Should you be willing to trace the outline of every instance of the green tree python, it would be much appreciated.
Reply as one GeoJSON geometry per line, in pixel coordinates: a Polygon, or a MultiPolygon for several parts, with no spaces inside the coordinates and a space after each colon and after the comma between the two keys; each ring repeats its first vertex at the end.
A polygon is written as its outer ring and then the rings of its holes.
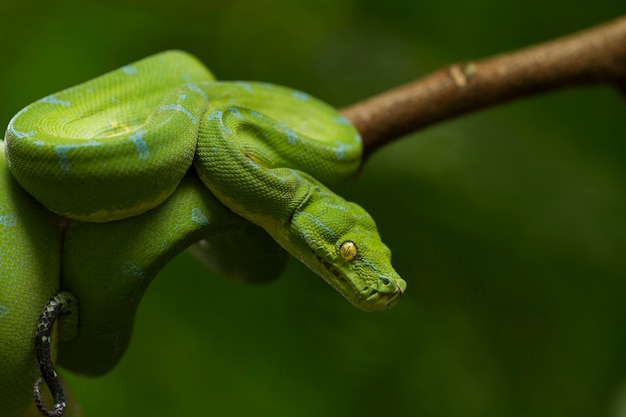
{"type": "Polygon", "coordinates": [[[82,84],[45,97],[18,112],[7,126],[0,164],[0,416],[19,417],[33,401],[33,386],[40,412],[52,416],[62,415],[65,399],[51,360],[76,373],[96,376],[108,372],[117,364],[129,343],[136,309],[149,283],[171,258],[200,240],[211,251],[205,255],[216,268],[246,280],[267,280],[279,273],[287,251],[328,282],[354,306],[370,312],[394,307],[407,286],[391,265],[390,249],[381,241],[373,219],[363,208],[333,193],[326,185],[355,174],[361,161],[361,139],[352,125],[334,109],[303,92],[267,83],[218,81],[195,57],[180,51],[169,51],[143,59],[82,84]],[[54,408],[46,409],[38,396],[41,375],[54,396],[54,408]],[[60,325],[52,326],[58,316],[60,325]]]}

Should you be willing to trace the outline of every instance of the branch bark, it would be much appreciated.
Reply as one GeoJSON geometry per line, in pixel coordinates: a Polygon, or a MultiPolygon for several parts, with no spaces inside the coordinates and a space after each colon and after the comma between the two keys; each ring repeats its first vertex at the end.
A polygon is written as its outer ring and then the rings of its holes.
{"type": "Polygon", "coordinates": [[[586,84],[611,83],[626,96],[626,16],[596,27],[558,39],[519,50],[476,61],[453,64],[421,79],[349,106],[341,111],[355,126],[363,138],[364,150],[363,160],[380,147],[395,139],[433,124],[504,102],[554,89],[586,84]]]}

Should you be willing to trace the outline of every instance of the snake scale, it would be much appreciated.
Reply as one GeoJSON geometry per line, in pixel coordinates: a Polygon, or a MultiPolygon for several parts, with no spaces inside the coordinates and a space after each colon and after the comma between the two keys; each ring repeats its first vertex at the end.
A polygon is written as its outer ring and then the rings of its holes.
{"type": "Polygon", "coordinates": [[[361,139],[352,125],[334,109],[306,93],[267,83],[218,81],[195,57],[180,51],[167,51],[136,62],[79,85],[48,96],[22,109],[8,124],[0,160],[0,416],[17,417],[33,402],[32,389],[37,393],[41,375],[55,398],[54,408],[48,411],[36,394],[38,405],[44,415],[61,416],[65,400],[51,360],[74,372],[95,376],[108,372],[118,363],[130,341],[135,311],[149,283],[170,259],[200,240],[213,267],[247,281],[267,281],[280,272],[286,251],[315,271],[356,307],[370,312],[394,307],[407,286],[390,264],[390,251],[382,242],[372,218],[364,209],[332,192],[326,185],[353,175],[361,163],[361,139]],[[60,314],[60,326],[51,326],[60,314]]]}

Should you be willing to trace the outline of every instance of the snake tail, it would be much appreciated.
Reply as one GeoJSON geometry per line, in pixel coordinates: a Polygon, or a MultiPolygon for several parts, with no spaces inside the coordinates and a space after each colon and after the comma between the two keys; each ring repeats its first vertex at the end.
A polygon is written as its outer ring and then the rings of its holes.
{"type": "Polygon", "coordinates": [[[63,415],[66,405],[65,395],[58,375],[53,365],[52,352],[52,332],[54,324],[60,316],[70,316],[77,317],[77,303],[74,297],[70,294],[66,292],[60,292],[52,297],[45,305],[39,317],[35,337],[36,354],[41,374],[41,377],[37,379],[33,387],[33,392],[36,406],[43,415],[49,417],[59,417],[63,415]],[[52,410],[47,409],[43,402],[39,388],[42,380],[46,383],[52,395],[54,404],[52,410]]]}

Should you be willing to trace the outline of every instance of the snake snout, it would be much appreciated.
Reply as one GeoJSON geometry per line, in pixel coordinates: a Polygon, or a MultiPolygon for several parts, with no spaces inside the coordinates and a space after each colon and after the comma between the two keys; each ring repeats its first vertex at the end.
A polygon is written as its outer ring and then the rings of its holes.
{"type": "Polygon", "coordinates": [[[365,301],[363,309],[370,311],[376,311],[389,309],[395,306],[402,296],[406,288],[406,282],[400,278],[392,279],[381,275],[378,280],[376,288],[370,288],[364,291],[365,295],[365,301]]]}

